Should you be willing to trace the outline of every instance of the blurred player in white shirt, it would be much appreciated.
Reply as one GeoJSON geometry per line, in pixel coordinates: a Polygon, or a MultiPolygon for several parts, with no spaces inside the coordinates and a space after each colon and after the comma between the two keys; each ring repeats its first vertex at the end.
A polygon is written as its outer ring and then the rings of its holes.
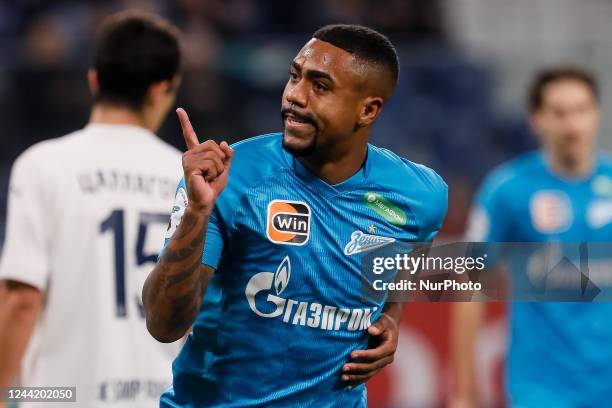
{"type": "MultiPolygon", "coordinates": [[[[0,262],[0,386],[76,386],[77,404],[62,404],[77,407],[149,407],[157,405],[159,396],[171,382],[171,363],[177,350],[176,345],[160,344],[147,334],[140,297],[142,285],[162,245],[159,238],[169,221],[168,208],[174,197],[176,181],[181,177],[181,153],[154,135],[174,102],[179,82],[180,53],[176,30],[163,20],[144,14],[123,13],[112,16],[104,22],[97,41],[94,67],[88,73],[89,84],[95,99],[89,123],[85,128],[63,137],[33,145],[16,160],[11,173],[5,246],[0,262]]],[[[36,402],[19,405],[41,407],[47,404],[36,402]]]]}

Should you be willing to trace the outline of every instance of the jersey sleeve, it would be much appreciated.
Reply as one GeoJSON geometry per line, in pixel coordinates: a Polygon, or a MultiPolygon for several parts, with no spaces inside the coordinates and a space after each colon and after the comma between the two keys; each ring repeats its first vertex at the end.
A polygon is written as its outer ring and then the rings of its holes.
{"type": "MultiPolygon", "coordinates": [[[[214,208],[209,218],[201,263],[217,269],[223,250],[227,246],[231,232],[231,227],[236,206],[232,204],[230,186],[228,179],[228,185],[218,198],[214,208]]],[[[178,185],[176,190],[175,199],[163,248],[162,253],[181,221],[186,207],[188,203],[188,195],[184,180],[183,178],[178,185]]]]}
{"type": "Polygon", "coordinates": [[[448,187],[442,177],[433,170],[425,166],[407,161],[406,159],[402,159],[404,163],[412,170],[411,175],[416,178],[416,184],[420,186],[418,190],[408,194],[418,198],[420,203],[415,209],[415,215],[418,228],[418,242],[425,243],[433,241],[441,227],[445,218],[448,207],[448,187]]]}
{"type": "Polygon", "coordinates": [[[465,241],[476,242],[503,242],[508,240],[507,210],[506,212],[507,201],[504,198],[506,188],[500,177],[497,173],[493,173],[485,179],[475,197],[468,220],[465,236],[465,241]]]}
{"type": "Polygon", "coordinates": [[[421,242],[432,242],[442,225],[446,215],[448,207],[448,186],[439,175],[435,174],[435,188],[430,207],[427,209],[422,227],[421,236],[421,242]]]}
{"type": "Polygon", "coordinates": [[[50,270],[50,253],[51,239],[49,207],[49,199],[46,195],[47,185],[37,155],[30,150],[21,155],[16,161],[12,167],[9,185],[6,235],[0,266],[0,278],[13,280],[25,283],[42,290],[47,286],[50,270]]]}

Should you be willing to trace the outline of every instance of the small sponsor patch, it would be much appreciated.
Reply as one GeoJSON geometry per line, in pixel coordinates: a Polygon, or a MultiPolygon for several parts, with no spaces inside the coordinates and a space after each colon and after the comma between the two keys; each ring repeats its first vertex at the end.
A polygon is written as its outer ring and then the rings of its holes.
{"type": "Polygon", "coordinates": [[[407,217],[404,211],[381,195],[374,192],[367,192],[364,196],[364,203],[370,208],[380,215],[386,220],[392,224],[397,226],[401,226],[405,225],[407,221],[407,217]]]}
{"type": "Polygon", "coordinates": [[[532,197],[530,203],[530,208],[532,224],[536,230],[542,233],[557,233],[568,229],[573,221],[573,215],[570,201],[568,197],[564,192],[556,190],[546,190],[535,193],[532,197]]]}
{"type": "Polygon", "coordinates": [[[278,244],[297,245],[305,245],[309,239],[311,211],[309,206],[303,202],[280,200],[274,200],[269,203],[267,211],[267,226],[266,230],[267,236],[270,241],[278,244]]]}

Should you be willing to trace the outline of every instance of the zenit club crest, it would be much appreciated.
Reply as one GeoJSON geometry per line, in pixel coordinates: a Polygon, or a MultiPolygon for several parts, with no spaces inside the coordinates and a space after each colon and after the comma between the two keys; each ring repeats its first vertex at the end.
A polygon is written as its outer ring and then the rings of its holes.
{"type": "Polygon", "coordinates": [[[309,206],[305,202],[300,202],[280,200],[273,200],[268,204],[267,219],[267,236],[269,240],[277,244],[300,245],[304,245],[309,240],[311,211],[309,206]]]}

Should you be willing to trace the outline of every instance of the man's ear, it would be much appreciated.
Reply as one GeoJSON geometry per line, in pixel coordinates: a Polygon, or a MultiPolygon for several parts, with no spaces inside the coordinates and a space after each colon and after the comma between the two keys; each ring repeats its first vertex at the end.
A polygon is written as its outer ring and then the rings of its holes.
{"type": "Polygon", "coordinates": [[[528,120],[528,124],[532,133],[537,134],[541,131],[542,127],[542,116],[541,112],[537,111],[534,111],[529,114],[528,120]]]}
{"type": "Polygon", "coordinates": [[[544,117],[544,113],[540,110],[535,110],[537,111],[530,112],[528,119],[528,124],[531,132],[535,137],[539,143],[544,143],[544,138],[546,133],[546,129],[544,117]]]}
{"type": "Polygon", "coordinates": [[[384,101],[382,97],[368,97],[363,101],[359,115],[358,122],[358,126],[365,127],[371,125],[380,113],[381,112],[384,101]]]}
{"type": "Polygon", "coordinates": [[[91,93],[95,96],[98,94],[99,90],[99,86],[97,70],[93,68],[89,68],[87,74],[88,85],[91,93]]]}

